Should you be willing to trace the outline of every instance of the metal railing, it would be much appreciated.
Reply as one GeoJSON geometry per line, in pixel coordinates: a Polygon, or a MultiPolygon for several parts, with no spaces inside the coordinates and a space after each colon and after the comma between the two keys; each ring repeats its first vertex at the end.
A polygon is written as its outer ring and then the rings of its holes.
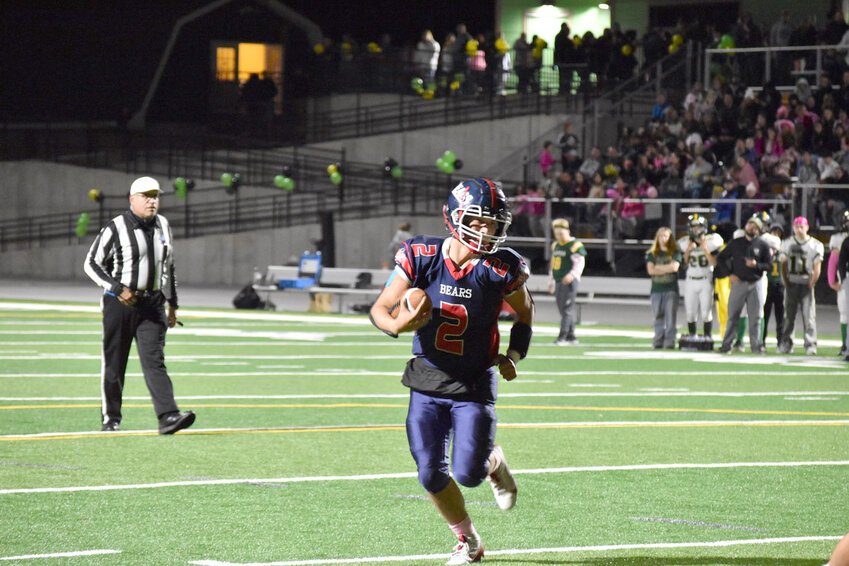
{"type": "MultiPolygon", "coordinates": [[[[295,226],[316,223],[323,212],[332,212],[337,220],[399,215],[438,214],[446,194],[457,180],[456,176],[408,168],[402,178],[385,177],[374,165],[342,162],[343,182],[336,186],[331,183],[326,172],[327,163],[302,160],[299,166],[295,191],[289,192],[274,187],[270,176],[267,180],[245,177],[242,187],[226,197],[224,185],[191,190],[185,199],[180,199],[171,191],[162,196],[162,211],[170,220],[175,233],[183,237],[196,237],[206,235],[295,226]]],[[[0,251],[78,244],[89,238],[109,219],[126,210],[126,196],[108,196],[88,210],[11,219],[0,221],[0,251]],[[90,214],[92,223],[85,237],[79,239],[75,233],[78,218],[83,211],[90,214]]]]}
{"type": "MultiPolygon", "coordinates": [[[[847,45],[811,45],[805,46],[704,49],[704,59],[703,78],[705,87],[711,83],[711,77],[719,72],[720,66],[745,66],[744,80],[749,86],[762,85],[773,79],[776,74],[780,77],[807,76],[815,80],[810,82],[812,89],[819,85],[822,76],[828,73],[827,67],[832,66],[831,62],[839,58],[842,61],[836,61],[837,69],[843,66],[842,59],[847,50],[847,45]],[[795,61],[799,61],[799,69],[794,69],[795,61]],[[738,60],[743,57],[743,64],[738,60]]],[[[794,78],[789,85],[796,83],[794,78]]]]}

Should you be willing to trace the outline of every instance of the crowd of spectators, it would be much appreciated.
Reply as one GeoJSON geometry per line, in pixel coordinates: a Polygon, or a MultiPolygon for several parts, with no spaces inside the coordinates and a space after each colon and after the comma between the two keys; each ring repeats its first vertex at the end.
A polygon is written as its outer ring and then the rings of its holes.
{"type": "MultiPolygon", "coordinates": [[[[741,219],[765,209],[787,228],[793,198],[797,215],[806,197],[807,216],[814,231],[821,226],[841,226],[841,215],[849,204],[849,191],[833,185],[849,185],[849,62],[835,52],[819,84],[808,84],[803,56],[782,58],[793,87],[779,92],[776,82],[746,82],[747,60],[719,63],[708,86],[696,82],[683,98],[669,101],[662,92],[642,128],[623,128],[617,141],[605,150],[594,146],[584,155],[579,155],[579,144],[569,125],[556,143],[546,142],[548,149],[540,153],[541,182],[536,194],[553,197],[605,197],[613,199],[611,212],[615,238],[646,238],[668,217],[667,207],[651,201],[655,197],[694,200],[720,199],[729,203],[702,203],[713,208],[715,223],[735,221],[735,199],[781,201],[777,203],[743,203],[741,219]],[[559,148],[560,163],[555,167],[551,165],[551,147],[559,148]],[[809,190],[792,187],[793,182],[818,186],[809,190]]],[[[607,204],[554,203],[553,215],[573,217],[582,232],[604,237],[607,226],[607,204]]],[[[768,35],[780,41],[809,42],[809,21],[795,28],[784,13],[768,35]]],[[[849,29],[839,11],[813,41],[849,44],[849,29]]],[[[744,15],[733,32],[739,36],[738,46],[758,45],[767,37],[744,15]]]]}
{"type": "Polygon", "coordinates": [[[711,34],[705,28],[680,26],[674,31],[649,30],[642,38],[633,30],[622,31],[617,23],[598,36],[589,31],[575,35],[564,22],[551,44],[535,35],[528,37],[523,33],[514,39],[491,31],[470,32],[464,24],[458,24],[455,30],[443,34],[440,42],[431,30],[424,30],[419,38],[398,44],[386,33],[379,40],[362,44],[345,34],[338,43],[327,37],[322,44],[314,46],[313,64],[318,71],[306,77],[315,89],[326,91],[397,90],[409,92],[411,79],[422,79],[424,91],[431,91],[431,96],[523,93],[572,93],[578,90],[598,90],[632,77],[642,68],[648,68],[667,55],[672,36],[680,32],[698,41],[711,34]]]}

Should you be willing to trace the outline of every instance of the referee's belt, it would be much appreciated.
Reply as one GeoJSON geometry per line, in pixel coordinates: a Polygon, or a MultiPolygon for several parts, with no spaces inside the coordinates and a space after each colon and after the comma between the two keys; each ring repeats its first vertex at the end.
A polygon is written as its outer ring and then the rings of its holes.
{"type": "Polygon", "coordinates": [[[140,291],[136,290],[134,294],[136,298],[136,304],[139,306],[158,306],[164,303],[164,295],[160,290],[152,291],[145,291],[147,290],[140,291]]]}
{"type": "Polygon", "coordinates": [[[135,296],[140,299],[148,299],[159,298],[157,297],[163,293],[159,290],[153,291],[141,290],[141,291],[137,290],[133,292],[135,296]]]}
{"type": "Polygon", "coordinates": [[[706,279],[706,276],[695,277],[695,276],[693,277],[689,277],[688,280],[702,280],[706,279]]]}

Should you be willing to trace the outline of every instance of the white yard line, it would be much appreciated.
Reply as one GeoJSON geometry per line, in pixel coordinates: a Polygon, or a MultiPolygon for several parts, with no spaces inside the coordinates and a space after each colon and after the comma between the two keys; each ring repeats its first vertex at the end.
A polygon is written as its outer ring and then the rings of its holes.
{"type": "MultiPolygon", "coordinates": [[[[250,479],[218,479],[190,480],[141,484],[137,484],[35,488],[5,489],[0,490],[0,495],[52,493],[117,491],[174,487],[267,483],[274,484],[285,484],[310,482],[371,481],[387,479],[405,479],[418,477],[416,472],[395,473],[342,476],[323,476],[250,479]]],[[[652,464],[637,465],[570,467],[517,470],[512,471],[517,475],[532,474],[568,473],[671,470],[686,469],[784,468],[805,467],[849,466],[849,461],[806,461],[802,462],[747,462],[698,464],[694,463],[652,464]]]]}
{"type": "MultiPolygon", "coordinates": [[[[849,420],[784,420],[711,420],[623,421],[613,420],[515,423],[500,421],[496,427],[504,429],[527,428],[567,428],[660,427],[770,426],[849,426],[849,420]]],[[[395,429],[402,430],[405,426],[403,422],[391,423],[346,424],[332,425],[261,427],[233,428],[194,428],[179,433],[183,435],[192,435],[234,433],[263,433],[286,432],[327,431],[348,432],[358,429],[395,429]]],[[[90,430],[82,431],[48,432],[0,435],[0,440],[75,439],[91,437],[142,436],[158,433],[153,429],[141,429],[137,430],[123,430],[119,432],[106,432],[90,430]]]]}
{"type": "MultiPolygon", "coordinates": [[[[547,377],[574,377],[598,375],[603,376],[617,376],[622,377],[637,376],[728,376],[728,371],[633,371],[629,372],[617,371],[564,371],[560,372],[542,371],[524,371],[520,372],[519,381],[522,376],[547,377]]],[[[228,377],[239,376],[249,377],[254,376],[273,375],[284,376],[288,375],[301,376],[305,372],[249,372],[223,373],[217,372],[191,373],[179,371],[180,376],[228,377]]],[[[88,378],[93,377],[100,377],[100,373],[0,373],[0,378],[74,377],[88,378]]],[[[845,369],[834,371],[789,371],[785,374],[793,377],[800,376],[840,376],[844,377],[848,374],[845,369]]],[[[402,370],[387,372],[372,372],[364,370],[352,370],[344,368],[333,369],[333,375],[346,372],[358,375],[391,376],[401,376],[402,370]]],[[[410,356],[372,356],[358,356],[358,359],[408,359],[410,356]]],[[[351,360],[350,356],[322,356],[308,356],[308,359],[344,359],[351,360]]],[[[307,356],[300,355],[291,356],[274,356],[280,360],[305,360],[307,356]]],[[[748,375],[763,376],[764,372],[740,372],[735,371],[734,376],[744,376],[748,375]]],[[[142,373],[127,373],[126,376],[141,377],[142,373]]],[[[774,371],[771,376],[776,377],[784,374],[774,371]]],[[[198,360],[203,358],[193,355],[190,360],[198,360]]],[[[315,370],[309,370],[310,373],[316,373],[315,370]]]]}
{"type": "MultiPolygon", "coordinates": [[[[709,397],[732,398],[759,397],[796,397],[800,399],[820,399],[824,396],[849,396],[849,391],[783,391],[761,392],[723,392],[670,390],[666,391],[617,392],[601,392],[583,391],[577,392],[499,393],[499,399],[514,398],[649,398],[672,397],[709,397]]],[[[407,399],[410,393],[372,393],[370,394],[287,394],[251,395],[242,394],[224,395],[181,395],[176,398],[182,401],[221,400],[289,400],[312,399],[407,399]]],[[[101,397],[89,396],[76,397],[60,396],[33,396],[29,397],[0,397],[0,401],[100,401],[101,397]]],[[[123,396],[124,401],[142,401],[149,400],[149,396],[123,396]]],[[[600,385],[597,387],[612,387],[609,385],[600,385]]],[[[581,387],[590,387],[589,383],[581,387]]]]}
{"type": "MultiPolygon", "coordinates": [[[[731,546],[777,544],[801,542],[837,541],[843,536],[806,536],[804,537],[793,537],[695,542],[663,543],[643,543],[612,545],[580,546],[522,549],[486,550],[486,556],[530,555],[535,554],[570,553],[603,552],[625,550],[727,547],[731,546]]],[[[415,560],[431,560],[446,559],[446,554],[427,554],[423,555],[384,556],[361,558],[347,558],[243,563],[237,563],[214,560],[189,561],[189,564],[200,566],[311,566],[337,564],[353,564],[395,562],[407,562],[415,560]]]]}
{"type": "Polygon", "coordinates": [[[62,558],[69,557],[88,556],[110,554],[117,554],[123,552],[120,550],[99,549],[97,550],[92,550],[68,552],[62,552],[42,554],[36,554],[13,556],[0,557],[0,561],[16,561],[49,558],[62,558]]]}

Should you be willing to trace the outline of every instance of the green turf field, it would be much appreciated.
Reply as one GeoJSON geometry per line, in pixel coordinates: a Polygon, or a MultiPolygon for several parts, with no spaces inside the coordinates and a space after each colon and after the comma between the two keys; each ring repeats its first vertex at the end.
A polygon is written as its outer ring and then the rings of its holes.
{"type": "MultiPolygon", "coordinates": [[[[124,417],[120,433],[99,433],[100,317],[91,304],[37,304],[0,300],[0,563],[61,565],[310,564],[443,564],[455,539],[418,486],[403,427],[407,394],[399,375],[410,353],[410,336],[392,340],[369,325],[365,317],[187,309],[180,314],[185,326],[169,333],[166,357],[180,407],[199,414],[195,426],[174,436],[160,436],[134,350],[125,387],[124,417]]],[[[498,438],[520,485],[517,507],[506,513],[497,508],[487,483],[463,492],[486,549],[485,563],[508,565],[686,565],[821,566],[840,537],[849,530],[849,374],[835,347],[820,345],[818,357],[731,355],[652,350],[646,328],[579,327],[579,347],[555,347],[553,325],[538,325],[529,358],[520,364],[518,380],[500,385],[498,438]]]]}

